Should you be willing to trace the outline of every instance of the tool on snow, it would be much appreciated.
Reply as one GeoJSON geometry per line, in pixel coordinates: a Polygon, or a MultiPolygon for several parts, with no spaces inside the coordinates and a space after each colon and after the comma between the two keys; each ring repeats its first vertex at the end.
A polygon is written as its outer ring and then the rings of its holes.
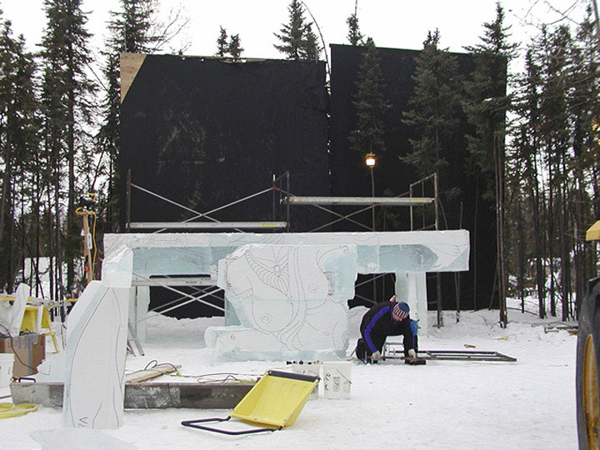
{"type": "Polygon", "coordinates": [[[294,423],[319,380],[320,377],[270,370],[257,383],[236,406],[232,412],[225,418],[212,418],[184,421],[180,422],[184,426],[230,435],[238,435],[280,430],[281,428],[290,426],[294,423]],[[226,422],[232,418],[236,418],[251,425],[257,425],[261,428],[252,428],[239,431],[234,431],[206,426],[200,423],[217,422],[226,422]]]}

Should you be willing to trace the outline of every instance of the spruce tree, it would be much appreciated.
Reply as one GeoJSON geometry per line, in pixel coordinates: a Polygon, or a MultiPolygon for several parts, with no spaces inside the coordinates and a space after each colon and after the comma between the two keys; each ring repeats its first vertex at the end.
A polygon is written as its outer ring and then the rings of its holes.
{"type": "Polygon", "coordinates": [[[312,30],[312,23],[305,20],[304,13],[304,8],[302,4],[299,0],[292,0],[288,8],[290,20],[288,24],[284,24],[279,34],[275,33],[275,36],[281,41],[280,45],[274,44],[275,48],[286,56],[287,60],[302,60],[306,59],[317,60],[322,49],[318,45],[317,37],[312,30]]]}
{"type": "Polygon", "coordinates": [[[487,189],[484,193],[485,197],[491,199],[495,198],[495,169],[498,161],[493,157],[497,147],[502,154],[506,131],[506,117],[511,105],[511,96],[507,93],[508,75],[507,68],[510,61],[516,57],[516,44],[509,43],[508,29],[504,24],[504,11],[498,3],[494,22],[484,24],[484,34],[481,38],[481,43],[472,47],[466,47],[473,57],[475,64],[475,69],[472,75],[472,80],[465,82],[465,100],[463,104],[469,123],[474,126],[475,134],[468,137],[468,147],[472,163],[482,176],[487,189]]]}
{"type": "MultiPolygon", "coordinates": [[[[30,199],[38,195],[38,191],[32,189],[25,181],[32,172],[37,172],[40,168],[32,165],[38,149],[38,135],[39,119],[35,80],[36,66],[33,55],[25,51],[25,42],[23,36],[16,38],[12,37],[11,23],[7,20],[1,22],[0,35],[0,162],[2,166],[2,184],[0,194],[0,247],[4,256],[0,264],[0,284],[12,292],[15,276],[24,256],[24,243],[29,241],[29,236],[25,234],[23,211],[29,210],[30,199]],[[21,213],[14,208],[19,202],[21,206],[21,213]],[[21,231],[20,235],[14,231],[17,225],[21,231]]],[[[32,223],[27,226],[33,232],[38,223],[32,223]]]]}
{"type": "Polygon", "coordinates": [[[225,57],[229,55],[235,61],[239,60],[244,49],[241,46],[241,40],[239,34],[228,36],[227,31],[222,27],[220,27],[220,33],[219,37],[217,41],[217,51],[215,56],[221,57],[225,57]]]}
{"type": "Polygon", "coordinates": [[[540,318],[545,318],[546,312],[546,284],[545,280],[546,266],[546,235],[547,213],[543,178],[540,174],[541,168],[538,163],[539,157],[539,150],[542,141],[541,128],[542,119],[540,111],[542,100],[539,87],[542,77],[536,54],[538,50],[534,45],[530,45],[526,52],[525,58],[526,72],[519,78],[515,109],[517,116],[517,123],[513,132],[513,143],[510,161],[512,166],[521,170],[513,177],[508,178],[512,186],[520,173],[523,183],[518,183],[516,188],[520,193],[522,188],[524,196],[531,212],[531,220],[532,226],[535,231],[532,235],[531,246],[528,251],[532,256],[535,265],[538,306],[540,318]]]}
{"type": "Polygon", "coordinates": [[[350,149],[364,156],[369,153],[380,154],[386,151],[384,139],[384,113],[390,106],[383,95],[384,84],[379,55],[373,39],[369,37],[366,42],[357,76],[356,86],[357,90],[352,102],[356,111],[356,127],[349,133],[350,149]]]}
{"type": "MultiPolygon", "coordinates": [[[[47,26],[42,40],[43,88],[44,122],[45,145],[52,156],[54,182],[54,205],[57,230],[62,230],[61,221],[61,202],[66,187],[67,208],[66,213],[66,233],[64,245],[64,254],[67,265],[69,282],[75,278],[74,260],[81,253],[80,220],[75,214],[76,200],[82,189],[76,182],[78,176],[76,165],[78,157],[90,149],[86,130],[92,122],[93,104],[90,97],[95,91],[95,87],[88,77],[88,68],[91,61],[88,46],[88,42],[91,36],[85,28],[87,18],[81,8],[81,0],[45,0],[45,11],[47,18],[47,26]],[[62,181],[66,171],[67,186],[62,181]]],[[[58,231],[56,250],[58,254],[57,269],[60,280],[63,243],[58,231]]]]}
{"type": "Polygon", "coordinates": [[[228,35],[226,29],[225,29],[221,26],[220,25],[220,30],[219,37],[217,40],[217,51],[215,55],[216,56],[221,57],[225,57],[229,50],[228,35]]]}
{"type": "Polygon", "coordinates": [[[461,105],[461,98],[462,82],[458,72],[458,64],[455,56],[451,55],[447,50],[439,48],[440,40],[439,30],[429,32],[422,51],[416,59],[416,69],[413,78],[416,84],[414,93],[408,102],[412,109],[404,114],[404,123],[414,129],[417,138],[410,140],[411,152],[400,159],[413,166],[419,176],[423,177],[438,172],[448,164],[444,152],[448,140],[456,130],[459,122],[458,115],[461,105]]]}
{"type": "Polygon", "coordinates": [[[582,24],[575,40],[568,26],[544,27],[538,37],[529,45],[526,59],[527,69],[518,86],[517,114],[518,118],[511,156],[514,160],[510,166],[523,167],[523,183],[512,186],[511,195],[519,195],[521,186],[526,186],[534,228],[529,251],[535,258],[540,317],[545,317],[549,308],[550,315],[557,315],[560,304],[563,320],[573,318],[575,310],[571,297],[574,291],[579,302],[585,291],[585,281],[595,270],[596,256],[586,248],[583,235],[585,230],[594,219],[591,206],[599,199],[596,187],[598,165],[597,138],[594,134],[594,121],[598,113],[598,86],[597,53],[598,39],[589,18],[582,24]]]}
{"type": "Polygon", "coordinates": [[[363,45],[363,41],[364,37],[359,28],[359,22],[356,12],[347,18],[346,22],[349,29],[347,37],[351,45],[354,46],[363,45]]]}
{"type": "Polygon", "coordinates": [[[508,29],[504,26],[504,11],[498,2],[495,21],[484,24],[484,34],[481,38],[481,44],[466,49],[474,56],[475,69],[472,75],[472,80],[465,83],[466,93],[463,105],[469,123],[474,127],[475,133],[468,137],[468,148],[478,181],[477,185],[482,181],[486,187],[483,196],[494,200],[496,213],[497,279],[500,308],[500,323],[507,326],[506,291],[507,276],[506,271],[505,230],[505,138],[507,131],[506,118],[511,105],[511,99],[507,92],[508,75],[507,68],[509,62],[515,57],[516,45],[509,43],[508,29]]]}
{"type": "MultiPolygon", "coordinates": [[[[405,113],[403,123],[411,127],[417,137],[409,140],[411,151],[406,156],[400,157],[400,160],[414,167],[416,174],[422,178],[433,174],[437,174],[437,182],[444,187],[445,199],[452,199],[458,195],[458,188],[450,186],[446,179],[445,170],[448,164],[445,154],[458,127],[461,99],[462,80],[459,75],[456,57],[450,54],[447,50],[439,48],[440,40],[439,31],[429,32],[422,51],[416,59],[416,67],[413,79],[416,85],[413,96],[408,100],[412,109],[405,113]]],[[[441,278],[439,273],[436,277],[437,291],[437,319],[438,327],[443,326],[441,291],[441,278]]],[[[439,211],[435,211],[436,217],[439,211]]]]}
{"type": "Polygon", "coordinates": [[[600,62],[597,57],[599,39],[592,15],[592,11],[588,10],[587,15],[577,32],[577,41],[570,53],[573,70],[571,84],[577,88],[570,90],[571,94],[568,100],[570,114],[573,118],[572,124],[573,160],[572,176],[575,201],[571,202],[573,213],[573,233],[574,239],[573,266],[576,277],[574,289],[576,296],[576,303],[580,305],[586,294],[588,280],[594,277],[597,257],[585,240],[584,231],[600,214],[600,203],[593,204],[591,197],[600,198],[599,172],[600,168],[600,154],[597,150],[600,139],[598,124],[600,115],[600,91],[599,74],[600,62]]]}
{"type": "Polygon", "coordinates": [[[236,61],[240,59],[241,55],[244,50],[241,46],[241,40],[238,34],[231,36],[229,45],[228,46],[228,53],[230,54],[234,61],[236,61]]]}
{"type": "MultiPolygon", "coordinates": [[[[547,249],[548,267],[551,275],[549,279],[550,314],[556,317],[556,304],[558,291],[561,287],[565,288],[564,280],[559,280],[557,263],[565,262],[565,256],[561,256],[565,248],[565,220],[567,212],[564,208],[565,194],[564,189],[568,180],[567,165],[570,158],[570,147],[571,133],[567,102],[569,91],[569,74],[570,70],[567,50],[571,45],[570,31],[563,25],[554,30],[543,28],[540,40],[542,46],[540,66],[542,68],[540,89],[542,100],[540,104],[540,114],[542,118],[540,125],[541,140],[540,145],[544,165],[543,170],[547,175],[548,184],[546,188],[548,196],[547,201],[548,214],[547,229],[547,249]]],[[[562,270],[560,277],[567,275],[562,270]]],[[[562,297],[566,300],[565,292],[562,297]]]]}
{"type": "MultiPolygon", "coordinates": [[[[102,160],[106,162],[101,173],[108,182],[108,199],[100,201],[99,206],[104,210],[102,216],[106,222],[105,226],[106,230],[114,232],[118,231],[118,187],[119,182],[117,164],[120,145],[119,133],[121,96],[120,71],[120,53],[138,53],[143,54],[152,53],[159,50],[163,42],[161,34],[154,32],[154,19],[157,11],[155,0],[120,0],[120,10],[111,12],[111,19],[108,24],[110,35],[106,42],[106,49],[102,52],[106,59],[103,69],[103,74],[106,81],[105,85],[104,99],[101,105],[101,125],[96,137],[97,147],[102,160]]],[[[105,191],[98,187],[97,191],[105,191]]]]}

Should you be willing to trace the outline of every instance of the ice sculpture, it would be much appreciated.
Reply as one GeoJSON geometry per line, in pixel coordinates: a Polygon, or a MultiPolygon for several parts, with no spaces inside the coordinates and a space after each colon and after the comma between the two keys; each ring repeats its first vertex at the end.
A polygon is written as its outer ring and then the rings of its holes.
{"type": "MultiPolygon", "coordinates": [[[[346,300],[354,297],[354,284],[357,274],[395,273],[397,298],[410,302],[412,318],[425,319],[427,311],[425,279],[426,272],[463,271],[468,269],[469,253],[469,236],[466,230],[444,231],[348,233],[216,234],[129,234],[105,235],[104,247],[107,260],[127,247],[133,251],[132,283],[147,281],[154,277],[196,276],[208,278],[226,291],[226,326],[207,330],[206,342],[215,348],[215,358],[223,360],[269,359],[322,359],[332,354],[343,354],[347,346],[346,300]]],[[[113,258],[111,266],[120,271],[117,258],[113,258]]],[[[422,333],[426,333],[426,320],[421,320],[422,333]]]]}

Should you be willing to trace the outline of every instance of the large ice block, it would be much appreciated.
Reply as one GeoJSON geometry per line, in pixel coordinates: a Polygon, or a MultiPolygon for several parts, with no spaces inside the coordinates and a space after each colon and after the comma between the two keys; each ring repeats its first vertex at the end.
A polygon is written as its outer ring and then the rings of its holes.
{"type": "MultiPolygon", "coordinates": [[[[215,350],[215,358],[232,360],[255,359],[307,359],[326,354],[342,354],[347,345],[346,301],[354,297],[354,285],[357,274],[396,273],[398,299],[411,303],[413,317],[426,316],[425,272],[451,272],[468,270],[469,256],[469,233],[465,230],[444,231],[344,233],[296,233],[262,234],[247,233],[131,234],[105,235],[104,247],[107,258],[127,247],[133,251],[132,283],[147,280],[153,277],[207,276],[225,290],[227,326],[208,330],[205,339],[215,350]]],[[[420,321],[424,329],[427,321],[420,321]]]]}

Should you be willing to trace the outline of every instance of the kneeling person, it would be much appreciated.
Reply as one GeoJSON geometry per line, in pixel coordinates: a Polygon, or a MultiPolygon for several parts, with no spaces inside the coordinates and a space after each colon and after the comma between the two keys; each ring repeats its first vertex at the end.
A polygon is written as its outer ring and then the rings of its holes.
{"type": "Polygon", "coordinates": [[[382,358],[381,352],[388,336],[403,336],[404,353],[406,357],[414,360],[417,356],[416,351],[416,321],[411,321],[409,314],[410,309],[408,304],[404,302],[389,301],[374,305],[365,315],[362,320],[360,328],[362,337],[358,341],[356,349],[356,356],[364,362],[366,362],[370,359],[375,362],[382,358]]]}

